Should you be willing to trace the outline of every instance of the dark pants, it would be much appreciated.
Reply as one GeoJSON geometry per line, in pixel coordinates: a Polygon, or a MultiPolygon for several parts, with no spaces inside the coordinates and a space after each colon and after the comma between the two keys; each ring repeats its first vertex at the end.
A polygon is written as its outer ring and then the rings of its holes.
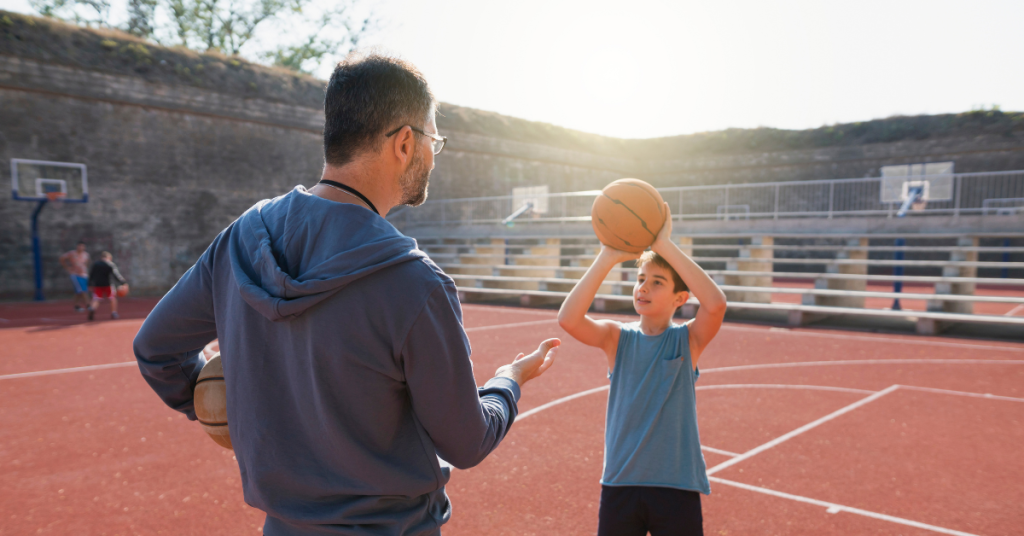
{"type": "Polygon", "coordinates": [[[652,536],[703,536],[702,516],[699,492],[660,487],[634,486],[602,486],[600,507],[598,536],[645,536],[649,531],[652,536]]]}

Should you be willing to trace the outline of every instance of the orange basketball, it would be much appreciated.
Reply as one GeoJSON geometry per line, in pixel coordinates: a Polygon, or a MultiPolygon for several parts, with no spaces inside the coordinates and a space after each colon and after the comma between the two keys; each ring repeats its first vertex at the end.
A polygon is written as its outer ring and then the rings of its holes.
{"type": "Polygon", "coordinates": [[[233,448],[229,434],[226,403],[226,390],[220,353],[218,352],[208,361],[201,371],[194,390],[194,405],[196,415],[205,432],[218,444],[229,449],[233,448]]]}
{"type": "Polygon", "coordinates": [[[117,287],[116,296],[120,298],[126,297],[129,293],[129,286],[126,284],[117,287]]]}
{"type": "Polygon", "coordinates": [[[653,243],[665,220],[664,202],[658,191],[647,183],[638,179],[625,178],[617,180],[605,187],[595,200],[592,209],[592,226],[599,240],[607,246],[627,252],[640,253],[653,243]]]}

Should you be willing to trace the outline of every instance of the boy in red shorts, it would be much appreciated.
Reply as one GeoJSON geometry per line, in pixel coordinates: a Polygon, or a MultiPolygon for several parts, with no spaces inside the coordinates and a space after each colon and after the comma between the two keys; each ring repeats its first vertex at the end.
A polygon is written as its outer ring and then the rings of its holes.
{"type": "Polygon", "coordinates": [[[94,315],[100,299],[109,299],[111,306],[111,319],[119,318],[117,310],[117,297],[111,286],[111,278],[115,279],[121,286],[128,283],[122,276],[113,262],[111,253],[103,250],[98,261],[92,265],[89,275],[89,286],[93,288],[93,298],[88,310],[88,317],[90,321],[94,319],[94,315]]]}

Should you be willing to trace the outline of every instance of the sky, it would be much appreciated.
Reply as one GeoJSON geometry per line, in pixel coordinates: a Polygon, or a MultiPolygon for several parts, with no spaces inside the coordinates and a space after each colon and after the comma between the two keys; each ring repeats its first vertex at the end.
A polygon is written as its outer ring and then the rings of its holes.
{"type": "MultiPolygon", "coordinates": [[[[901,115],[952,113],[996,106],[1005,111],[1024,111],[1024,43],[1020,40],[1024,1],[863,0],[853,1],[607,1],[363,0],[383,21],[382,29],[363,41],[413,62],[424,72],[441,101],[615,137],[646,138],[734,128],[768,127],[801,129],[901,115]]],[[[0,8],[31,13],[26,0],[0,0],[0,8]]],[[[328,60],[315,73],[326,78],[333,63],[328,60]]]]}

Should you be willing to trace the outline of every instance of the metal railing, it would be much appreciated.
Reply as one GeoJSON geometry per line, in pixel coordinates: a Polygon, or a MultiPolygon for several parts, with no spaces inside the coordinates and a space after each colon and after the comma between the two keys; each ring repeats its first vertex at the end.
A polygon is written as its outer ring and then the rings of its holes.
{"type": "MultiPolygon", "coordinates": [[[[755,183],[663,188],[657,189],[669,204],[674,219],[728,219],[833,218],[856,216],[894,217],[899,208],[900,202],[881,202],[882,177],[755,183]]],[[[995,214],[999,201],[1024,198],[1024,170],[953,174],[953,198],[946,200],[929,200],[923,209],[912,211],[909,215],[928,215],[995,214]]],[[[393,212],[388,218],[393,224],[403,227],[422,225],[473,225],[500,224],[519,207],[513,206],[513,195],[429,201],[416,208],[406,208],[393,212]]],[[[547,222],[589,222],[592,203],[600,191],[588,191],[547,194],[547,213],[524,214],[515,221],[516,225],[547,222]]],[[[911,177],[920,181],[930,177],[911,177]]],[[[940,178],[948,180],[949,174],[940,178]]]]}

